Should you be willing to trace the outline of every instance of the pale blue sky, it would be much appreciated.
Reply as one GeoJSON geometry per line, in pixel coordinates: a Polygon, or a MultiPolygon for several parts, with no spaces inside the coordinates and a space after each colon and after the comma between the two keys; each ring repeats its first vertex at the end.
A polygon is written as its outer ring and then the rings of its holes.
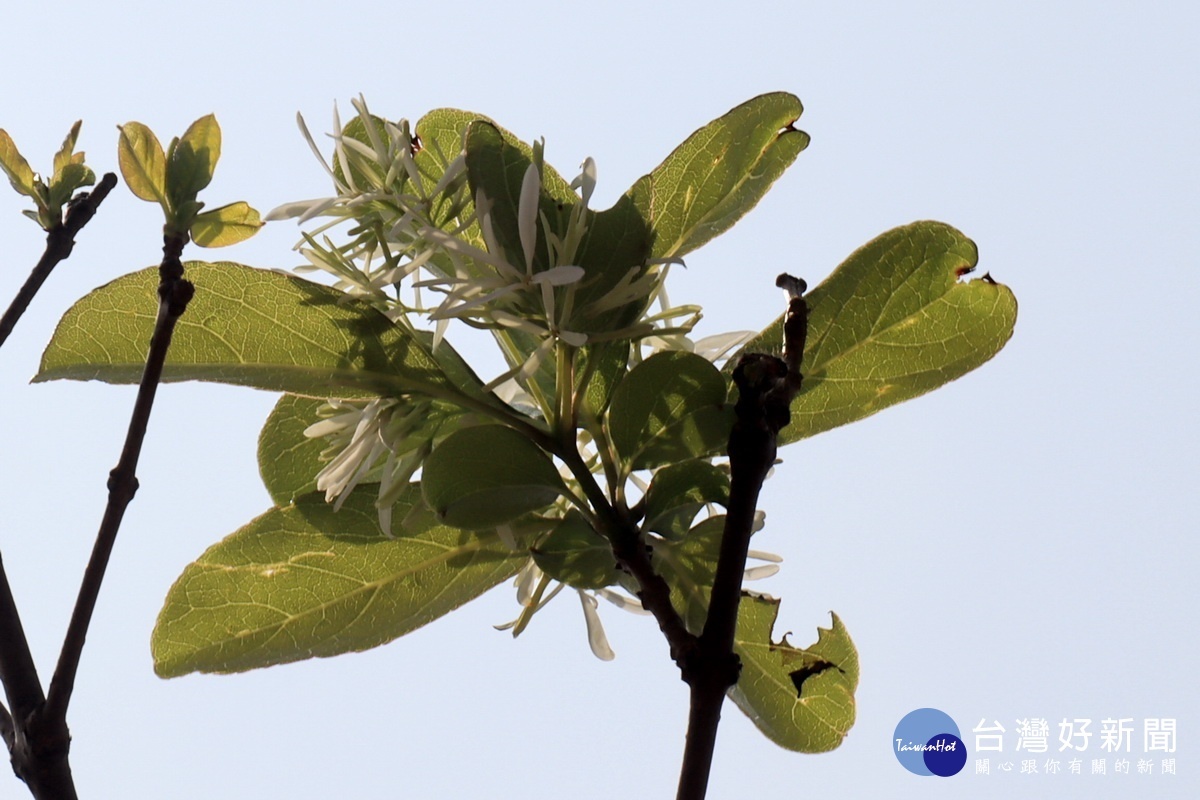
{"type": "MultiPolygon", "coordinates": [[[[784,599],[777,632],[807,643],[832,608],[846,623],[863,659],[858,722],[840,751],[819,757],[790,754],[771,745],[735,707],[727,706],[714,769],[712,798],[830,795],[888,797],[1195,797],[1200,791],[1197,617],[1197,344],[1200,70],[1194,51],[1199,14],[1187,3],[610,3],[233,3],[136,2],[28,4],[5,15],[0,124],[42,170],[73,120],[84,118],[81,144],[98,170],[115,169],[116,125],[136,118],[168,138],[211,111],[224,127],[223,159],[207,195],[214,204],[243,198],[262,209],[327,193],[327,182],[293,124],[298,109],[316,130],[328,129],[331,108],[362,91],[377,114],[412,118],[447,105],[484,112],[526,139],[545,136],[547,158],[568,174],[589,154],[600,166],[596,207],[606,205],[695,128],[758,93],[787,89],[802,98],[811,145],[752,215],[673,272],[672,299],[705,305],[702,333],[764,326],[782,307],[772,279],[783,268],[817,282],[856,247],[887,228],[927,217],[952,223],[978,242],[981,269],[1015,289],[1021,311],[1014,340],[992,363],[939,392],[789,448],[760,502],[769,522],[757,545],[785,556],[784,571],[760,586],[784,599]],[[1178,719],[1177,777],[1134,774],[1097,776],[966,774],[945,781],[908,775],[890,754],[890,735],[903,714],[925,705],[943,709],[969,730],[983,717],[1013,730],[1017,718],[1118,717],[1178,719]]],[[[564,594],[517,642],[490,627],[516,615],[507,586],[404,639],[369,653],[227,677],[154,678],[147,643],[165,589],[202,549],[268,508],[254,462],[256,435],[274,397],[248,390],[183,383],[161,391],[140,473],[142,488],[125,521],[86,650],[71,714],[74,771],[83,797],[214,797],[672,797],[685,722],[686,692],[653,623],[602,608],[617,661],[603,664],[589,654],[577,602],[564,594]]],[[[0,354],[2,481],[9,498],[0,521],[0,548],[44,677],[50,674],[124,431],[133,390],[97,384],[26,384],[59,315],[86,290],[159,258],[159,212],[118,187],[0,354]]],[[[37,230],[8,190],[0,193],[0,301],[7,302],[42,249],[37,230]]],[[[219,256],[262,267],[294,266],[295,226],[282,222],[219,256]]],[[[28,796],[0,774],[0,798],[28,796]]]]}

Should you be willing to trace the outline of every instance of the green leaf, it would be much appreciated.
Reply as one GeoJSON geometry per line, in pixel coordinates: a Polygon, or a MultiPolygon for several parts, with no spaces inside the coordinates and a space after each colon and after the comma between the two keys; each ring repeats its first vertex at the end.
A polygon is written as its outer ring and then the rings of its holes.
{"type": "Polygon", "coordinates": [[[208,114],[192,123],[182,137],[172,144],[166,166],[166,184],[174,208],[180,208],[185,202],[196,199],[197,194],[210,184],[221,150],[221,131],[214,114],[208,114]]]}
{"type": "MultiPolygon", "coordinates": [[[[334,289],[290,276],[231,263],[187,262],[187,275],[197,286],[196,296],[179,322],[164,372],[164,381],[204,380],[316,397],[397,396],[411,392],[456,402],[461,395],[420,339],[391,322],[374,309],[334,289]]],[[[121,277],[80,299],[62,318],[45,352],[36,381],[67,379],[135,383],[140,380],[157,308],[158,270],[152,268],[121,277]]],[[[494,397],[480,395],[475,399],[502,407],[494,397]]]]}
{"type": "Polygon", "coordinates": [[[702,455],[714,444],[720,445],[722,430],[726,438],[731,423],[725,406],[727,382],[718,369],[701,356],[681,351],[665,351],[654,354],[628,372],[614,390],[608,413],[609,435],[619,454],[635,469],[654,466],[665,461],[702,455]],[[699,446],[704,452],[694,452],[699,446]]]}
{"type": "Polygon", "coordinates": [[[119,127],[118,160],[123,178],[135,196],[146,201],[159,203],[167,213],[171,210],[166,189],[166,156],[158,139],[149,128],[139,122],[131,122],[119,127]]]}
{"type": "Polygon", "coordinates": [[[620,576],[611,547],[576,510],[571,510],[557,525],[532,551],[534,560],[542,571],[554,579],[580,589],[598,589],[616,584],[620,576]]]}
{"type": "Polygon", "coordinates": [[[0,166],[6,174],[15,190],[21,194],[36,198],[35,181],[34,172],[26,160],[20,153],[12,139],[5,130],[0,129],[0,166]]]}
{"type": "Polygon", "coordinates": [[[82,164],[84,153],[74,154],[74,149],[78,139],[78,135],[81,128],[81,120],[77,120],[73,125],[64,139],[59,151],[55,155],[53,161],[53,178],[52,183],[57,181],[63,170],[70,164],[82,164]]]}
{"type": "MultiPolygon", "coordinates": [[[[924,221],[887,231],[855,252],[807,296],[810,311],[801,390],[791,406],[791,423],[780,433],[780,444],[795,441],[857,420],[937,388],[969,372],[992,358],[1011,337],[1018,308],[1012,290],[987,278],[964,282],[959,279],[978,263],[975,243],[944,223],[924,221]]],[[[782,340],[782,316],[745,346],[745,351],[778,351],[782,340]]]]}
{"type": "Polygon", "coordinates": [[[462,429],[452,434],[436,446],[425,462],[421,480],[422,491],[426,502],[446,524],[469,529],[489,528],[507,523],[526,513],[548,506],[566,491],[558,472],[549,457],[535,444],[519,432],[500,425],[481,425],[462,429]]]}
{"type": "MultiPolygon", "coordinates": [[[[806,649],[794,648],[785,637],[777,643],[770,639],[780,601],[743,590],[733,648],[743,665],[738,682],[728,694],[771,740],[788,749],[804,752],[825,752],[838,746],[855,720],[854,694],[858,680],[858,662],[856,650],[836,614],[831,629],[819,629],[818,643],[806,649]]],[[[672,600],[692,634],[703,630],[725,517],[715,516],[694,527],[682,541],[657,541],[655,550],[656,568],[672,586],[672,600]]]]}
{"type": "Polygon", "coordinates": [[[737,107],[690,135],[660,166],[634,184],[627,193],[653,232],[652,258],[682,257],[728,229],[758,202],[774,182],[810,142],[807,134],[791,127],[804,110],[798,99],[790,94],[780,92],[761,95],[737,107]]]}
{"type": "Polygon", "coordinates": [[[68,163],[61,170],[57,170],[49,190],[48,204],[51,218],[61,219],[61,208],[74,194],[81,187],[95,184],[95,174],[91,169],[82,163],[68,163]]]}
{"type": "Polygon", "coordinates": [[[839,746],[854,722],[856,713],[854,695],[858,681],[858,659],[856,650],[839,618],[834,613],[830,629],[820,629],[817,643],[808,648],[795,648],[788,643],[786,635],[776,644],[771,637],[779,605],[778,600],[744,591],[739,610],[735,649],[743,664],[738,682],[728,694],[765,735],[777,744],[790,750],[808,753],[826,752],[839,746]]]}
{"type": "Polygon", "coordinates": [[[576,374],[581,381],[586,377],[587,383],[586,387],[576,386],[576,391],[583,390],[588,413],[598,418],[603,414],[607,407],[614,389],[627,372],[630,346],[628,342],[608,342],[583,347],[580,351],[576,374]],[[589,363],[594,359],[595,363],[589,363]]]}
{"type": "Polygon", "coordinates": [[[288,505],[300,496],[316,491],[316,476],[327,463],[320,458],[327,442],[322,438],[307,438],[303,431],[318,420],[318,409],[324,404],[325,400],[285,394],[279,400],[267,419],[258,439],[258,465],[264,484],[273,502],[280,506],[288,505]]]}
{"type": "Polygon", "coordinates": [[[612,307],[608,294],[625,281],[632,283],[645,275],[650,268],[647,263],[651,256],[652,233],[640,210],[629,196],[622,196],[610,209],[587,215],[587,231],[581,242],[575,261],[585,270],[585,277],[575,289],[574,306],[576,310],[569,321],[570,329],[590,333],[603,333],[623,328],[635,323],[650,303],[652,293],[635,291],[629,299],[612,307]],[[600,310],[592,304],[601,303],[600,310]]]}
{"type": "Polygon", "coordinates": [[[259,212],[242,201],[197,214],[190,228],[191,239],[198,245],[211,248],[222,247],[238,243],[251,237],[259,231],[263,225],[259,212]]]}
{"type": "Polygon", "coordinates": [[[665,578],[671,587],[672,601],[691,633],[699,635],[703,629],[726,519],[725,515],[713,515],[690,529],[682,539],[654,540],[655,569],[665,578]]]}
{"type": "Polygon", "coordinates": [[[672,538],[680,537],[690,528],[692,520],[704,505],[714,503],[724,505],[728,502],[730,479],[727,472],[705,460],[694,459],[668,465],[656,471],[645,494],[645,529],[672,538]]]}
{"type": "Polygon", "coordinates": [[[734,404],[727,404],[701,407],[683,417],[652,437],[631,461],[632,469],[647,469],[690,459],[719,455],[725,451],[735,418],[734,404]]]}
{"type": "Polygon", "coordinates": [[[373,496],[351,495],[338,513],[317,494],[304,495],[295,505],[267,512],[213,547],[185,569],[168,594],[151,639],[156,671],[163,678],[195,672],[232,672],[374,648],[414,630],[460,606],[515,574],[529,556],[522,551],[510,551],[493,533],[471,533],[435,524],[427,513],[413,518],[406,512],[420,499],[414,484],[401,499],[394,518],[410,524],[389,540],[379,531],[373,496]]]}

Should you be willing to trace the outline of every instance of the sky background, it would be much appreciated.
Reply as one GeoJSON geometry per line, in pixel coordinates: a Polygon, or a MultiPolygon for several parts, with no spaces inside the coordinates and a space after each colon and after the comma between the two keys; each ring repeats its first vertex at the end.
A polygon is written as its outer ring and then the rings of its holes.
{"type": "MultiPolygon", "coordinates": [[[[1200,77],[1194,42],[1200,15],[1193,3],[578,3],[410,3],[90,2],[67,1],[8,9],[0,58],[0,121],[36,169],[44,170],[73,120],[84,119],[81,143],[97,172],[116,170],[116,124],[139,119],[167,141],[200,115],[216,112],[225,139],[209,205],[245,199],[260,209],[330,193],[326,178],[293,124],[298,110],[318,132],[361,91],[377,114],[413,119],[445,105],[485,113],[526,140],[545,136],[547,159],[569,176],[587,155],[599,163],[596,208],[606,206],[696,128],[766,90],[798,94],[812,143],[752,214],[672,272],[671,299],[705,305],[700,334],[763,327],[783,309],[773,276],[785,269],[816,283],[858,246],[889,228],[923,218],[948,221],[978,242],[981,269],[1014,289],[1021,307],[1014,338],[990,364],[935,393],[788,448],[760,500],[768,521],[755,546],[784,555],[784,571],[756,587],[784,598],[776,632],[808,644],[835,609],[857,644],[862,664],[857,723],[839,751],[814,757],[778,750],[730,703],[722,722],[709,797],[1196,797],[1200,790],[1197,612],[1197,393],[1200,77]],[[1132,759],[1153,758],[1153,775],[1119,775],[1095,736],[1083,761],[1107,756],[1108,775],[1019,775],[1015,720],[1048,718],[1053,752],[1061,718],[1134,718],[1132,759]],[[1009,732],[989,775],[962,774],[947,780],[910,776],[891,754],[891,736],[901,716],[930,705],[955,717],[972,752],[974,725],[999,721],[1009,732]],[[1143,754],[1142,719],[1178,719],[1177,776],[1159,775],[1161,753],[1143,754]]],[[[370,652],[239,675],[156,679],[147,642],[164,594],[187,562],[271,505],[256,473],[255,438],[275,396],[221,385],[175,384],[161,389],[140,469],[141,489],[125,520],[92,627],[70,713],[75,776],[82,798],[673,797],[688,698],[652,621],[601,608],[617,660],[603,664],[590,654],[577,601],[562,594],[517,641],[492,629],[518,611],[508,585],[395,643],[370,652]]],[[[0,548],[44,681],[49,678],[106,497],[105,480],[121,449],[134,389],[93,383],[27,384],[60,315],[95,285],[159,261],[161,212],[118,186],[0,353],[0,481],[7,498],[0,520],[0,548]]],[[[44,243],[17,195],[0,186],[0,299],[7,304],[44,243]]],[[[296,226],[287,221],[232,249],[186,254],[274,268],[295,266],[296,226]]],[[[29,795],[0,769],[0,799],[29,795]]]]}

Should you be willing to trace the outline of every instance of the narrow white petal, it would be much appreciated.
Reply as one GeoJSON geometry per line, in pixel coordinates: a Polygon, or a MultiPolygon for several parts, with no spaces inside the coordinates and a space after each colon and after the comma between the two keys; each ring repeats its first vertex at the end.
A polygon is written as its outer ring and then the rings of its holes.
{"type": "Polygon", "coordinates": [[[527,169],[523,178],[518,209],[518,230],[524,256],[527,274],[531,274],[537,242],[537,231],[536,227],[541,179],[536,165],[531,163],[527,169]]]}
{"type": "Polygon", "coordinates": [[[780,568],[777,564],[769,564],[748,568],[744,570],[744,580],[750,581],[764,579],[774,575],[779,572],[780,568]]]}
{"type": "Polygon", "coordinates": [[[308,438],[320,438],[336,432],[343,429],[346,426],[335,418],[320,421],[309,426],[304,431],[304,435],[308,438]]]}
{"type": "Polygon", "coordinates": [[[615,659],[615,654],[609,645],[596,609],[598,604],[595,598],[578,590],[586,622],[589,644],[594,655],[601,660],[608,661],[615,659]]]}
{"type": "Polygon", "coordinates": [[[644,608],[639,600],[635,598],[626,596],[606,588],[596,589],[596,594],[621,609],[630,613],[641,615],[650,615],[651,613],[644,608]]]}
{"type": "Polygon", "coordinates": [[[320,198],[315,200],[296,201],[280,205],[270,211],[263,217],[264,221],[277,221],[301,216],[312,207],[326,203],[332,199],[335,203],[337,198],[320,198]]]}
{"type": "Polygon", "coordinates": [[[695,342],[695,352],[711,361],[718,361],[733,349],[743,345],[755,336],[755,331],[734,331],[702,338],[695,342]]]}
{"type": "Polygon", "coordinates": [[[523,606],[527,606],[531,603],[534,589],[543,574],[531,558],[521,569],[515,579],[517,602],[523,606]]]}
{"type": "Polygon", "coordinates": [[[588,157],[581,165],[581,173],[571,184],[572,188],[580,188],[583,206],[587,207],[597,182],[597,168],[594,159],[588,157]]]}
{"type": "Polygon", "coordinates": [[[441,178],[435,186],[431,193],[431,197],[435,197],[442,193],[450,184],[461,175],[465,168],[465,154],[460,153],[447,167],[441,178]]]}
{"type": "Polygon", "coordinates": [[[326,171],[334,181],[340,192],[343,187],[330,166],[317,146],[301,114],[297,111],[297,123],[304,137],[311,149],[326,171]]]}
{"type": "Polygon", "coordinates": [[[749,550],[747,556],[754,559],[776,563],[782,563],[783,559],[782,557],[776,554],[764,551],[756,550],[749,550]]]}
{"type": "Polygon", "coordinates": [[[511,525],[501,525],[496,528],[497,535],[508,548],[513,551],[517,550],[517,542],[513,531],[511,525]]]}
{"type": "Polygon", "coordinates": [[[576,283],[584,277],[585,273],[584,268],[574,265],[564,265],[540,272],[532,277],[533,283],[546,284],[557,287],[576,283]]]}
{"type": "Polygon", "coordinates": [[[564,342],[574,347],[582,347],[588,343],[588,334],[564,330],[559,330],[557,336],[564,342]]]}

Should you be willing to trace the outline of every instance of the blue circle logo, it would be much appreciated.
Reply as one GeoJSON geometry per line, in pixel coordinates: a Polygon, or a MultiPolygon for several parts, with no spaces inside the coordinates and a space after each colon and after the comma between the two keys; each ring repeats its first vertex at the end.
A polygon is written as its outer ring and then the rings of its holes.
{"type": "Polygon", "coordinates": [[[961,771],[967,761],[967,752],[957,725],[950,716],[935,708],[922,708],[909,713],[897,725],[893,738],[894,752],[901,765],[915,775],[949,777],[961,771]]]}

